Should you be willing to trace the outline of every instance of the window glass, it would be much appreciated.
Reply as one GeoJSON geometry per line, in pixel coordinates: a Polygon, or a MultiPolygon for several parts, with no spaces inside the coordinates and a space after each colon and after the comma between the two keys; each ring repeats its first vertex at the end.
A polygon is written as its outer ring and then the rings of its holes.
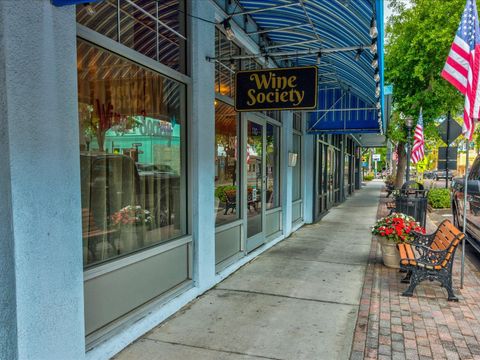
{"type": "MultiPolygon", "coordinates": [[[[236,69],[239,69],[240,64],[240,60],[231,61],[224,60],[216,62],[215,90],[216,92],[230,97],[234,97],[235,91],[235,73],[236,69]]],[[[240,48],[232,42],[228,40],[224,34],[216,28],[215,37],[216,46],[215,47],[216,57],[227,57],[236,55],[240,55],[240,48]]]]}
{"type": "Polygon", "coordinates": [[[77,22],[93,30],[114,40],[118,41],[117,0],[106,0],[100,2],[80,4],[76,6],[76,16],[77,22]]]}
{"type": "Polygon", "coordinates": [[[293,129],[300,131],[302,130],[301,124],[302,116],[301,112],[296,111],[298,112],[293,112],[293,129]]]}
{"type": "Polygon", "coordinates": [[[224,224],[235,220],[239,218],[239,204],[240,202],[239,191],[238,150],[238,125],[237,114],[232,106],[230,106],[220,101],[216,101],[215,108],[215,203],[216,225],[224,224]]]}
{"type": "Polygon", "coordinates": [[[185,0],[135,0],[136,7],[125,0],[120,0],[120,9],[117,5],[117,0],[106,0],[104,1],[77,5],[77,22],[127,46],[178,71],[185,73],[186,63],[186,52],[185,40],[167,28],[167,26],[185,37],[185,0]]]}
{"type": "Polygon", "coordinates": [[[346,154],[344,157],[344,185],[345,187],[349,185],[350,181],[350,161],[351,157],[350,156],[346,154]]]}
{"type": "Polygon", "coordinates": [[[297,159],[296,164],[293,168],[293,176],[292,180],[293,182],[292,201],[300,200],[302,196],[301,191],[301,136],[293,133],[293,153],[297,153],[297,159]]]}
{"type": "Polygon", "coordinates": [[[279,166],[280,162],[279,160],[280,138],[280,128],[267,122],[266,147],[266,166],[267,178],[266,201],[267,210],[280,206],[280,177],[279,166]]]}
{"type": "Polygon", "coordinates": [[[185,116],[185,86],[79,39],[77,46],[81,175],[84,259],[85,265],[92,265],[139,249],[175,238],[186,233],[185,218],[185,190],[181,180],[183,168],[182,159],[182,128],[185,116]]]}

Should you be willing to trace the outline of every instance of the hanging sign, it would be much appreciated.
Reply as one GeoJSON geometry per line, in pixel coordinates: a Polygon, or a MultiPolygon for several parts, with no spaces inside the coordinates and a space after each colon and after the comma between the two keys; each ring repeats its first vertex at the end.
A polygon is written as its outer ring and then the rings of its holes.
{"type": "Polygon", "coordinates": [[[269,69],[262,70],[240,71],[235,73],[235,111],[281,110],[308,110],[315,109],[317,105],[317,69],[314,65],[307,67],[300,67],[269,69]]]}

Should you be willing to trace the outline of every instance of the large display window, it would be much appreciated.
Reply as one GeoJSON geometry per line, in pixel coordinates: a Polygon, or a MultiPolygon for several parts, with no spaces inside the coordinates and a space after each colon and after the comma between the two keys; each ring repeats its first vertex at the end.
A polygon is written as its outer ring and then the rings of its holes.
{"type": "Polygon", "coordinates": [[[110,52],[97,47],[83,40],[78,40],[77,48],[78,64],[78,90],[81,169],[81,194],[83,227],[84,263],[88,267],[186,234],[186,194],[183,153],[184,153],[185,85],[161,75],[110,52]]]}
{"type": "Polygon", "coordinates": [[[182,73],[186,73],[186,55],[185,0],[105,0],[101,1],[77,5],[77,22],[97,32],[123,44],[169,67],[182,73]]]}
{"type": "Polygon", "coordinates": [[[266,175],[267,179],[266,198],[266,209],[272,209],[280,206],[280,131],[280,127],[267,122],[266,131],[266,175]]]}
{"type": "Polygon", "coordinates": [[[215,213],[217,226],[231,222],[239,218],[240,203],[239,180],[239,154],[238,150],[239,146],[238,137],[238,116],[233,107],[221,101],[216,101],[215,104],[215,213]]]}

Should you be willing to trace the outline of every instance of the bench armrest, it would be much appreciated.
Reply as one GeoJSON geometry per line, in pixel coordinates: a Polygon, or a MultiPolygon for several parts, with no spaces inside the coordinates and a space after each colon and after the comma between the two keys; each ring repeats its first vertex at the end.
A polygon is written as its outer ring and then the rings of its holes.
{"type": "Polygon", "coordinates": [[[415,248],[419,256],[417,260],[420,263],[430,266],[437,266],[442,264],[446,257],[452,245],[447,248],[443,250],[434,250],[427,246],[419,245],[415,245],[415,248]]]}
{"type": "Polygon", "coordinates": [[[414,236],[414,238],[412,242],[412,245],[417,246],[425,246],[429,247],[433,241],[435,237],[435,233],[431,234],[423,234],[412,230],[411,232],[414,236]]]}

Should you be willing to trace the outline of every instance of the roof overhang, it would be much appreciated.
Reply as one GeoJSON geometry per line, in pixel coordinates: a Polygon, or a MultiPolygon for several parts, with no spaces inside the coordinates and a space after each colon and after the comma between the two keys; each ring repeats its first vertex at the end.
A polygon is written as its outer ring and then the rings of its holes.
{"type": "Polygon", "coordinates": [[[262,57],[269,54],[286,66],[304,66],[317,64],[319,72],[319,107],[309,114],[309,124],[306,131],[313,134],[322,133],[383,133],[386,128],[386,119],[384,110],[385,100],[383,95],[384,81],[384,59],[383,0],[290,0],[238,0],[243,12],[248,14],[260,28],[251,35],[263,35],[268,37],[268,42],[263,46],[262,57]],[[371,51],[372,38],[370,34],[372,19],[376,21],[378,35],[376,39],[378,66],[376,71],[372,64],[375,55],[371,51]],[[378,79],[374,80],[377,71],[378,79]]]}

